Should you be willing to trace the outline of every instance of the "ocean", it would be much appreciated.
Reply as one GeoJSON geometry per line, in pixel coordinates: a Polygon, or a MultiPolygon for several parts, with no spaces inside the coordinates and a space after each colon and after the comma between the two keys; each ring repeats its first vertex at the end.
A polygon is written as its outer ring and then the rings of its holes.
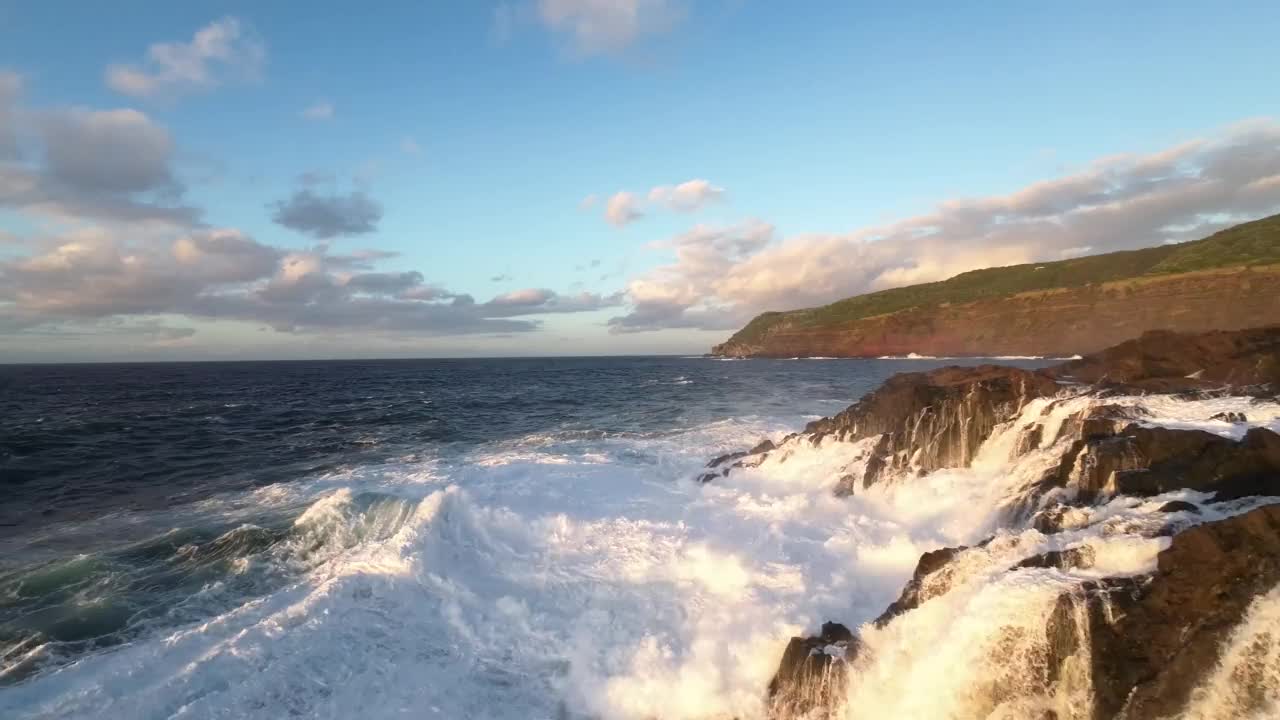
{"type": "MultiPolygon", "coordinates": [[[[489,718],[518,720],[761,718],[764,690],[790,635],[814,631],[823,621],[868,622],[897,596],[922,552],[1006,532],[990,552],[1044,540],[1001,528],[993,510],[1018,474],[1005,435],[992,438],[973,469],[946,471],[845,499],[834,497],[832,472],[848,460],[847,448],[825,446],[705,485],[694,482],[707,459],[798,430],[808,421],[838,412],[894,373],[956,363],[949,360],[746,360],[639,358],[597,358],[0,366],[0,718],[489,718]]],[[[863,707],[884,707],[875,717],[903,717],[960,702],[964,679],[943,664],[973,661],[984,630],[971,616],[1014,617],[1066,581],[1037,575],[1039,585],[965,594],[876,636],[885,670],[914,668],[891,682],[866,685],[863,707]],[[944,686],[912,698],[912,682],[944,686]]],[[[1168,499],[1199,499],[1186,491],[1143,501],[1122,498],[1095,511],[1110,524],[1097,572],[1138,572],[1168,540],[1137,532],[1168,499]]],[[[1165,406],[1170,422],[1199,423],[1233,402],[1228,399],[1165,406]]],[[[1280,407],[1250,408],[1276,424],[1280,407]]],[[[1003,362],[1035,368],[1051,361],[1022,359],[1003,362]]]]}

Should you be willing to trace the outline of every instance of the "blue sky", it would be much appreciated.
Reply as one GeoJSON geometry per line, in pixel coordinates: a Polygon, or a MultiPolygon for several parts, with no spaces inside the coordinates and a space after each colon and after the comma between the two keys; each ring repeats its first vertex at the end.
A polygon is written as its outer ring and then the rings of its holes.
{"type": "Polygon", "coordinates": [[[952,4],[775,3],[752,0],[513,0],[509,2],[381,3],[354,12],[350,3],[0,3],[0,192],[0,361],[703,352],[759,311],[803,306],[979,267],[1182,240],[1279,207],[1275,77],[1280,6],[1270,3],[991,3],[976,9],[952,4]],[[639,212],[605,217],[610,198],[629,192],[614,208],[639,212]]]}

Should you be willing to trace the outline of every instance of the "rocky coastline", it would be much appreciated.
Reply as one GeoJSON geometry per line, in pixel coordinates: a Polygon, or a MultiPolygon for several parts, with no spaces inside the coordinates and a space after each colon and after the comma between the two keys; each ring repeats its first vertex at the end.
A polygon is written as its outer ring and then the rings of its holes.
{"type": "MultiPolygon", "coordinates": [[[[1044,703],[1033,712],[1037,720],[1153,720],[1183,716],[1197,689],[1219,668],[1225,641],[1257,600],[1280,586],[1280,439],[1275,426],[1250,422],[1248,409],[1206,418],[1227,430],[1212,433],[1193,423],[1152,422],[1148,405],[1208,398],[1239,398],[1242,403],[1274,403],[1280,387],[1280,326],[1191,334],[1154,332],[1083,358],[1038,371],[991,365],[897,375],[839,414],[809,423],[801,432],[713,459],[698,480],[712,483],[766,462],[782,462],[799,449],[840,442],[860,449],[831,484],[833,493],[847,497],[884,483],[908,483],[937,470],[975,465],[997,428],[1019,427],[1010,454],[1044,456],[1034,477],[1000,509],[1000,526],[1049,536],[1080,528],[1087,510],[1119,497],[1143,498],[1191,490],[1199,502],[1170,501],[1159,508],[1169,521],[1149,534],[1164,545],[1148,573],[1111,577],[1103,569],[1089,573],[1098,561],[1090,545],[1077,543],[1015,559],[1001,573],[1074,570],[1038,626],[1028,673],[1037,694],[1074,697],[1069,709],[1044,703]]],[[[924,554],[900,596],[875,619],[834,618],[815,635],[791,639],[768,690],[770,716],[779,720],[858,716],[856,707],[844,707],[846,692],[870,654],[860,636],[892,624],[953,589],[969,554],[986,552],[986,540],[971,547],[939,548],[924,554]]],[[[1009,703],[1007,695],[1033,691],[997,684],[983,690],[994,707],[1009,703]]]]}

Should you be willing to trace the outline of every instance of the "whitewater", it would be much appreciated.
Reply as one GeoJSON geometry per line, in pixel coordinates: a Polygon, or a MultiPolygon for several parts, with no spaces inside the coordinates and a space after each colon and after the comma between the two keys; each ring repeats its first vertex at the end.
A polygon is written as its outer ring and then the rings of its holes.
{"type": "MultiPolygon", "coordinates": [[[[1205,507],[1203,514],[1158,512],[1173,499],[1205,505],[1209,496],[1185,490],[1150,498],[1112,498],[1072,512],[1062,533],[1043,535],[1014,511],[1033,479],[1060,455],[1053,442],[1019,450],[1017,440],[1029,426],[1053,427],[1093,398],[1034,402],[985,442],[972,466],[883,483],[841,499],[831,493],[839,475],[865,451],[867,441],[804,445],[705,485],[693,481],[709,458],[797,430],[796,415],[746,415],[681,429],[646,433],[542,432],[327,472],[308,479],[222,493],[149,520],[158,529],[186,514],[245,522],[210,543],[176,544],[176,561],[200,564],[211,551],[230,569],[183,602],[204,608],[189,623],[168,619],[126,643],[53,662],[54,648],[29,642],[0,651],[13,682],[0,687],[0,718],[395,718],[412,717],[579,720],[764,718],[766,688],[789,637],[813,632],[827,619],[860,624],[864,650],[850,672],[848,718],[1030,718],[1050,708],[1064,718],[1079,717],[1083,672],[1052,687],[1037,687],[1033,671],[1042,654],[1044,619],[1058,595],[1082,578],[1148,573],[1169,538],[1160,532],[1246,511],[1276,499],[1251,498],[1205,507]],[[961,554],[944,593],[879,629],[869,624],[900,592],[926,550],[986,542],[961,554]],[[1088,569],[1008,569],[1038,552],[1088,546],[1096,560],[1088,569]],[[290,519],[278,532],[253,523],[266,517],[290,519]]],[[[1211,683],[1197,690],[1191,718],[1236,718],[1247,694],[1252,717],[1273,717],[1280,706],[1279,594],[1258,600],[1211,683]],[[1241,691],[1240,666],[1259,681],[1241,691]]],[[[1108,397],[1150,411],[1142,422],[1241,436],[1250,425],[1280,428],[1280,405],[1230,398],[1108,397]],[[1211,419],[1225,411],[1246,413],[1244,422],[1211,419]]],[[[74,601],[88,606],[102,601],[89,586],[74,601]]]]}

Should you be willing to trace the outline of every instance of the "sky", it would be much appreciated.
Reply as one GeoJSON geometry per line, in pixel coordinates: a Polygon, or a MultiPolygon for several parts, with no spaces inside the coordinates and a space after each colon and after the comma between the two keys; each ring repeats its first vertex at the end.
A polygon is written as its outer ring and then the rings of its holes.
{"type": "Polygon", "coordinates": [[[965,270],[1190,240],[1227,225],[1280,210],[1279,4],[1267,2],[869,3],[744,0],[534,0],[348,3],[0,1],[0,362],[703,353],[759,312],[820,305],[849,295],[946,278],[965,270]]]}

